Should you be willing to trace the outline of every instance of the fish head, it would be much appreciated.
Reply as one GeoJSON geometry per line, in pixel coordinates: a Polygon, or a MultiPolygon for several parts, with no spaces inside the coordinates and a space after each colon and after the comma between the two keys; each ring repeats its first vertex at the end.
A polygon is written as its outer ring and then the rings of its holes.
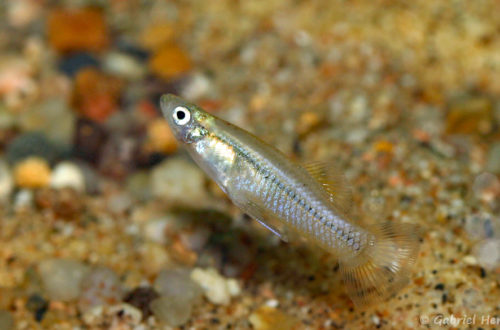
{"type": "Polygon", "coordinates": [[[208,128],[212,117],[207,113],[197,106],[184,100],[181,98],[172,94],[164,94],[160,100],[160,106],[162,114],[167,121],[174,135],[178,141],[186,144],[190,144],[198,141],[208,134],[208,128]]]}

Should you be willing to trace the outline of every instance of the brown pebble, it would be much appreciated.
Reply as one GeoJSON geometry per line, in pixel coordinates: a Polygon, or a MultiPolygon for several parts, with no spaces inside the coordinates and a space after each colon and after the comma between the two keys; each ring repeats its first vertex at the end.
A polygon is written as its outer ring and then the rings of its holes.
{"type": "Polygon", "coordinates": [[[127,293],[123,300],[125,302],[141,310],[142,312],[142,318],[146,319],[153,314],[149,306],[152,301],[159,297],[159,294],[151,287],[138,287],[127,293]]]}
{"type": "Polygon", "coordinates": [[[81,201],[81,196],[72,188],[66,188],[58,189],[47,188],[36,191],[35,200],[37,206],[42,209],[51,209],[56,217],[66,219],[71,219],[76,217],[83,211],[83,205],[81,201]]]}
{"type": "Polygon", "coordinates": [[[164,79],[169,80],[176,78],[190,70],[192,65],[189,57],[186,52],[179,47],[175,45],[166,45],[159,49],[152,57],[149,63],[150,68],[153,73],[160,77],[164,79]]]}
{"type": "Polygon", "coordinates": [[[93,8],[85,8],[83,9],[56,9],[50,12],[48,19],[48,39],[51,46],[61,53],[76,51],[98,51],[107,47],[109,43],[109,36],[104,17],[101,11],[93,8]]]}
{"type": "Polygon", "coordinates": [[[169,154],[175,152],[177,149],[177,143],[175,137],[172,132],[167,122],[164,119],[160,118],[152,121],[148,126],[148,141],[152,151],[156,152],[160,152],[169,154]]]}

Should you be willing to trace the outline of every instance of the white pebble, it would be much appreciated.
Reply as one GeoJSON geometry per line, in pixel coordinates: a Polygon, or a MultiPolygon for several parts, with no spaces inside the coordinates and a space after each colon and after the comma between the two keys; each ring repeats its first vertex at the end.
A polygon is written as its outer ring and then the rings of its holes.
{"type": "Polygon", "coordinates": [[[0,160],[0,203],[4,203],[9,200],[9,199],[14,187],[14,182],[9,168],[7,164],[4,160],[0,160]]]}
{"type": "Polygon", "coordinates": [[[486,239],[486,240],[479,242],[473,249],[475,255],[477,259],[479,265],[483,267],[488,270],[493,270],[500,266],[500,239],[486,239]]]}
{"type": "Polygon", "coordinates": [[[50,186],[57,189],[68,187],[73,188],[78,191],[85,191],[85,180],[84,176],[82,172],[78,166],[70,162],[62,162],[57,165],[53,170],[50,182],[50,186]]]}
{"type": "Polygon", "coordinates": [[[203,292],[199,285],[190,278],[190,270],[182,268],[176,268],[161,271],[155,280],[154,287],[161,296],[168,296],[174,298],[183,298],[189,302],[193,303],[200,298],[203,292]]]}
{"type": "Polygon", "coordinates": [[[215,304],[228,305],[232,296],[237,296],[240,292],[240,288],[238,282],[233,279],[227,279],[222,276],[213,268],[209,268],[205,270],[200,268],[195,268],[191,273],[191,279],[200,285],[204,292],[204,293],[208,300],[215,304]]]}
{"type": "Polygon", "coordinates": [[[163,296],[152,301],[150,305],[151,310],[157,319],[168,324],[169,325],[175,327],[180,326],[187,322],[191,316],[192,308],[192,304],[184,298],[180,297],[163,296]]]}
{"type": "Polygon", "coordinates": [[[197,166],[183,158],[178,157],[176,158],[169,158],[154,168],[151,179],[152,190],[154,197],[173,201],[187,205],[198,205],[207,198],[205,183],[205,176],[197,166]]]}
{"type": "Polygon", "coordinates": [[[79,297],[81,293],[81,283],[89,271],[89,267],[78,261],[69,259],[50,259],[44,260],[39,264],[38,268],[42,281],[43,286],[49,299],[63,301],[70,301],[79,297]]]}

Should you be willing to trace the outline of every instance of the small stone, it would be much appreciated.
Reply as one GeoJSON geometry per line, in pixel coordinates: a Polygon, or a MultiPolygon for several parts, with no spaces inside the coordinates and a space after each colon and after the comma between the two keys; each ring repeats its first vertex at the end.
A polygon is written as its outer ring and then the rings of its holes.
{"type": "Polygon", "coordinates": [[[264,305],[260,307],[248,317],[251,324],[255,330],[283,330],[292,329],[297,322],[294,318],[286,314],[275,308],[264,305]]]}
{"type": "Polygon", "coordinates": [[[103,122],[119,108],[118,102],[122,90],[123,84],[121,80],[115,77],[102,73],[94,68],[87,68],[78,72],[75,78],[74,88],[72,98],[72,105],[85,117],[91,119],[97,122],[103,122]]]}
{"type": "Polygon", "coordinates": [[[472,240],[479,240],[487,238],[491,238],[495,237],[500,238],[500,219],[495,217],[490,214],[486,213],[476,213],[465,216],[465,230],[468,234],[468,238],[472,240]]]}
{"type": "Polygon", "coordinates": [[[81,289],[82,291],[78,303],[80,310],[84,312],[92,307],[105,304],[106,305],[116,304],[120,302],[123,294],[122,287],[118,276],[114,271],[106,267],[99,267],[92,269],[82,281],[81,289]]]}
{"type": "Polygon", "coordinates": [[[99,305],[89,309],[82,315],[82,319],[85,324],[93,329],[102,328],[104,324],[109,326],[105,328],[118,329],[141,329],[139,326],[142,318],[142,314],[140,310],[131,305],[124,303],[109,306],[107,305],[99,305]]]}
{"type": "Polygon", "coordinates": [[[38,188],[45,187],[49,184],[51,175],[51,171],[48,163],[44,159],[37,157],[31,157],[26,159],[15,165],[14,170],[14,178],[17,185],[22,188],[38,188]]]}
{"type": "Polygon", "coordinates": [[[19,115],[19,124],[22,131],[33,131],[40,132],[51,143],[55,146],[69,146],[74,132],[76,119],[74,113],[69,107],[65,98],[61,97],[55,97],[53,98],[49,98],[32,106],[19,115]]]}
{"type": "Polygon", "coordinates": [[[154,283],[154,287],[161,296],[167,296],[173,299],[183,298],[188,302],[192,304],[202,297],[203,292],[199,285],[190,278],[190,269],[176,268],[161,271],[158,275],[154,283]]]}
{"type": "Polygon", "coordinates": [[[163,217],[159,218],[154,218],[148,221],[144,224],[143,231],[144,237],[154,242],[161,244],[167,244],[167,238],[166,236],[167,232],[167,228],[170,227],[173,221],[170,217],[163,217]]]}
{"type": "Polygon", "coordinates": [[[145,49],[155,50],[162,46],[171,42],[175,34],[175,29],[171,24],[161,23],[156,23],[149,25],[141,34],[140,39],[140,43],[145,49]]]}
{"type": "Polygon", "coordinates": [[[30,24],[39,17],[42,6],[41,4],[35,1],[15,1],[13,2],[7,2],[7,18],[10,25],[17,28],[22,28],[30,24]]]}
{"type": "Polygon", "coordinates": [[[16,193],[14,200],[14,208],[18,210],[32,207],[33,206],[34,198],[34,194],[32,190],[26,189],[22,189],[16,193]]]}
{"type": "Polygon", "coordinates": [[[301,114],[299,120],[298,119],[296,130],[299,135],[303,135],[308,133],[310,132],[319,126],[322,122],[322,118],[315,112],[308,111],[301,114]]]}
{"type": "Polygon", "coordinates": [[[85,51],[97,51],[102,50],[108,46],[109,42],[109,38],[104,16],[101,11],[91,8],[85,8],[81,9],[56,9],[51,11],[48,18],[48,36],[49,42],[58,52],[85,51]]]}
{"type": "Polygon", "coordinates": [[[498,175],[500,175],[500,142],[496,142],[491,146],[488,153],[487,160],[486,168],[488,171],[498,175]]]}
{"type": "Polygon", "coordinates": [[[63,162],[54,167],[50,181],[50,186],[56,189],[65,188],[72,188],[80,192],[85,192],[85,179],[83,173],[77,165],[70,162],[63,162]]]}
{"type": "Polygon", "coordinates": [[[138,140],[131,136],[121,135],[114,135],[104,144],[98,166],[101,173],[110,177],[117,179],[122,179],[135,169],[138,145],[138,140]]]}
{"type": "Polygon", "coordinates": [[[3,204],[9,200],[14,187],[14,181],[12,175],[8,166],[6,162],[2,159],[0,159],[0,205],[3,204]]]}
{"type": "Polygon", "coordinates": [[[151,302],[159,297],[159,295],[153,288],[149,287],[138,287],[126,294],[126,295],[122,301],[126,302],[142,311],[143,318],[146,319],[152,314],[150,307],[151,302]]]}
{"type": "Polygon", "coordinates": [[[125,192],[121,193],[115,194],[110,197],[108,201],[108,210],[115,214],[121,214],[125,212],[131,208],[133,201],[129,194],[125,192]]]}
{"type": "Polygon", "coordinates": [[[169,326],[176,327],[180,326],[186,323],[189,319],[191,315],[192,311],[192,304],[184,298],[180,297],[163,296],[151,302],[151,309],[155,317],[159,320],[168,324],[169,326]]]}
{"type": "Polygon", "coordinates": [[[61,157],[61,151],[57,146],[47,139],[46,135],[36,132],[29,132],[21,135],[15,138],[9,145],[7,149],[7,159],[10,164],[15,164],[27,158],[36,156],[44,159],[51,164],[61,157]]]}
{"type": "Polygon", "coordinates": [[[84,208],[81,195],[78,192],[71,188],[51,189],[53,188],[45,188],[36,191],[35,198],[36,203],[39,208],[51,210],[56,217],[69,220],[77,218],[80,215],[84,208]]]}
{"type": "Polygon", "coordinates": [[[192,65],[189,57],[182,49],[175,45],[170,44],[164,46],[154,53],[149,62],[149,66],[152,72],[161,78],[168,80],[178,77],[190,70],[192,65]]]}
{"type": "Polygon", "coordinates": [[[11,313],[5,310],[0,310],[0,329],[3,330],[9,330],[14,329],[14,324],[15,326],[13,315],[12,317],[11,313]]]}
{"type": "Polygon", "coordinates": [[[473,248],[474,255],[476,256],[479,265],[483,267],[488,270],[494,270],[500,267],[500,239],[496,238],[497,239],[487,239],[480,242],[473,248]]]}
{"type": "Polygon", "coordinates": [[[136,198],[140,200],[140,201],[144,201],[148,200],[152,197],[151,184],[150,185],[151,179],[151,175],[150,171],[136,171],[127,177],[126,189],[130,193],[136,198]]]}
{"type": "Polygon", "coordinates": [[[205,177],[199,168],[184,158],[177,157],[167,159],[153,169],[151,181],[153,196],[162,199],[175,201],[187,205],[198,205],[207,198],[205,183],[205,177]]]}
{"type": "Polygon", "coordinates": [[[160,152],[168,154],[174,153],[177,149],[177,144],[176,139],[171,130],[167,122],[163,118],[159,118],[154,120],[150,122],[147,129],[148,135],[148,140],[151,150],[156,152],[160,152]]]}
{"type": "MultiPolygon", "coordinates": [[[[42,321],[43,318],[48,309],[49,305],[47,301],[41,296],[37,294],[32,294],[28,299],[26,303],[26,309],[33,313],[34,315],[35,320],[38,322],[42,321]]],[[[2,329],[1,326],[0,329],[2,329]]]]}
{"type": "Polygon", "coordinates": [[[227,279],[223,277],[213,268],[204,269],[196,268],[191,272],[191,279],[199,285],[203,289],[204,293],[208,300],[215,304],[220,304],[225,305],[229,304],[231,297],[240,294],[240,289],[236,280],[232,279],[227,279]]]}
{"type": "Polygon", "coordinates": [[[81,158],[93,164],[98,163],[99,157],[102,148],[108,138],[108,132],[103,126],[98,123],[86,118],[80,118],[77,120],[74,140],[74,148],[76,156],[81,158]]]}
{"type": "Polygon", "coordinates": [[[190,76],[186,83],[183,86],[181,93],[183,97],[189,100],[197,100],[201,98],[206,97],[213,94],[213,84],[211,80],[205,75],[200,73],[195,74],[190,76]]]}
{"type": "Polygon", "coordinates": [[[68,76],[73,77],[76,73],[85,68],[91,67],[94,68],[99,68],[100,64],[98,59],[92,55],[88,53],[78,53],[71,56],[65,57],[59,64],[59,69],[68,76]]]}
{"type": "Polygon", "coordinates": [[[143,64],[133,57],[124,53],[115,52],[111,52],[106,55],[103,62],[103,69],[106,73],[110,74],[127,79],[136,80],[140,79],[144,77],[146,73],[146,68],[143,64]]]}
{"type": "Polygon", "coordinates": [[[89,267],[82,263],[76,260],[66,259],[59,259],[55,258],[41,261],[38,266],[39,271],[44,289],[49,298],[53,300],[66,301],[70,301],[76,299],[80,296],[82,280],[85,278],[89,271],[89,267]]]}
{"type": "Polygon", "coordinates": [[[472,96],[466,95],[451,101],[449,107],[446,119],[446,131],[450,134],[486,134],[490,132],[492,128],[493,118],[493,104],[489,98],[478,96],[472,96]]]}

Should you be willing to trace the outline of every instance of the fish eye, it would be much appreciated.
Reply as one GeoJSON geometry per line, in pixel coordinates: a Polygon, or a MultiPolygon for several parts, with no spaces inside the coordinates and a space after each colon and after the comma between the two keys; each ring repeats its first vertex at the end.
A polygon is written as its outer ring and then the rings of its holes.
{"type": "Polygon", "coordinates": [[[180,106],[179,106],[174,109],[173,116],[175,123],[179,125],[183,125],[187,124],[190,120],[191,119],[191,115],[188,109],[184,107],[180,106]]]}

